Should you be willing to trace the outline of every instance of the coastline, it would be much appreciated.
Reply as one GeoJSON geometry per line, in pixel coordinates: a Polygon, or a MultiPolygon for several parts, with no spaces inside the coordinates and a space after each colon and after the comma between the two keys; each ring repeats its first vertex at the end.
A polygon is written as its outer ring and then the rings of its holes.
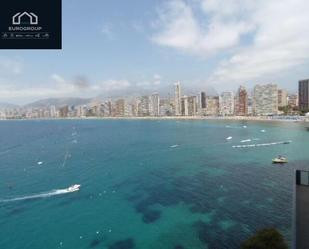
{"type": "Polygon", "coordinates": [[[40,118],[18,119],[0,119],[0,121],[25,120],[220,120],[224,121],[228,120],[233,121],[254,121],[277,122],[309,122],[309,119],[304,116],[277,116],[273,117],[261,116],[208,116],[160,116],[156,117],[152,116],[148,116],[144,117],[77,117],[55,118],[40,118]]]}

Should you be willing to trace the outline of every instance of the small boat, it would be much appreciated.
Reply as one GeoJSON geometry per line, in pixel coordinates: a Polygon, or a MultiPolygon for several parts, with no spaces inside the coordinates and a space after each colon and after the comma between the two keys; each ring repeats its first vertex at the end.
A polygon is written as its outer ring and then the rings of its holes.
{"type": "Polygon", "coordinates": [[[287,158],[284,157],[280,155],[279,156],[273,159],[272,158],[272,163],[281,163],[279,164],[287,163],[288,162],[287,158]]]}
{"type": "Polygon", "coordinates": [[[72,192],[79,191],[79,189],[81,185],[77,184],[73,184],[75,185],[72,185],[66,189],[68,192],[72,192]]]}

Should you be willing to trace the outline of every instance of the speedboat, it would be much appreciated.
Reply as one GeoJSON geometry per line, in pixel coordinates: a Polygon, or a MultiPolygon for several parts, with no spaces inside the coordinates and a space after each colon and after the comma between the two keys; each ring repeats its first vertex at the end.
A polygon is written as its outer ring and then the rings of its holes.
{"type": "Polygon", "coordinates": [[[287,158],[284,157],[279,155],[279,156],[273,159],[272,160],[273,163],[281,163],[279,164],[287,163],[288,162],[287,158]]]}
{"type": "Polygon", "coordinates": [[[69,187],[67,189],[68,192],[72,192],[79,191],[79,189],[81,185],[77,184],[73,184],[75,185],[72,185],[69,187]]]}

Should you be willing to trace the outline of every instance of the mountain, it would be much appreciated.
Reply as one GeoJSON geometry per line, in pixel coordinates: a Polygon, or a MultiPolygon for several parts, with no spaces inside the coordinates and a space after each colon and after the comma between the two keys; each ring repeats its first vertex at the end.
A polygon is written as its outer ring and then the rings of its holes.
{"type": "Polygon", "coordinates": [[[92,100],[89,98],[77,98],[70,97],[66,98],[51,98],[39,100],[25,105],[24,107],[27,108],[41,108],[48,107],[53,105],[57,107],[61,107],[67,105],[72,105],[76,106],[77,105],[82,105],[87,104],[92,100]]]}
{"type": "Polygon", "coordinates": [[[20,106],[13,104],[4,102],[0,102],[0,109],[12,109],[17,108],[20,106]]]}

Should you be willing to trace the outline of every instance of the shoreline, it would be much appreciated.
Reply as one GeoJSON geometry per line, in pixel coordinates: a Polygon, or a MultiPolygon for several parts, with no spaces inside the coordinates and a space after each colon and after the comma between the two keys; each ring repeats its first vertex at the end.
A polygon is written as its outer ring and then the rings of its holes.
{"type": "Polygon", "coordinates": [[[11,121],[42,120],[215,120],[224,121],[228,120],[233,121],[257,121],[278,122],[309,122],[309,119],[304,116],[291,116],[288,118],[284,116],[282,117],[276,117],[254,116],[227,116],[223,117],[217,116],[172,116],[152,117],[148,116],[146,117],[78,117],[56,118],[40,118],[18,119],[0,119],[0,121],[11,121]]]}

